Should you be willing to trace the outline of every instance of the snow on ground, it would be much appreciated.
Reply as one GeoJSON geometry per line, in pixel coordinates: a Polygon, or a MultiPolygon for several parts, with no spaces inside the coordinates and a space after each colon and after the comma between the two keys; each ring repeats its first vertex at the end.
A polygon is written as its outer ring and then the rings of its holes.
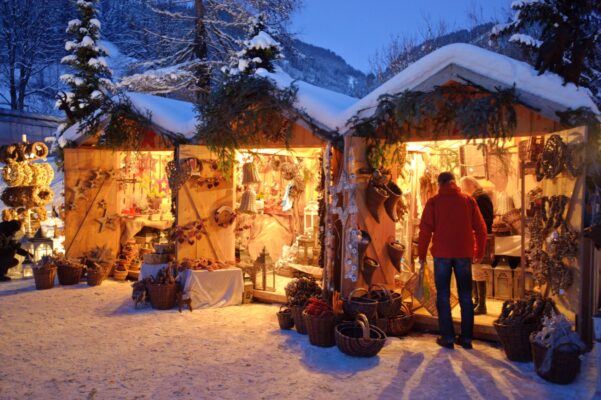
{"type": "Polygon", "coordinates": [[[434,343],[434,336],[417,334],[402,339],[392,338],[377,357],[369,359],[352,358],[341,354],[336,348],[322,349],[308,345],[307,337],[292,331],[279,332],[275,315],[278,306],[257,304],[180,313],[176,310],[156,311],[149,308],[136,310],[131,305],[129,284],[107,281],[99,287],[88,287],[84,284],[41,291],[34,290],[32,279],[0,284],[0,399],[240,399],[453,399],[590,399],[594,395],[596,374],[591,355],[587,355],[582,373],[575,383],[567,386],[551,385],[537,377],[531,365],[508,362],[498,347],[478,341],[473,351],[440,349],[434,343]]]}

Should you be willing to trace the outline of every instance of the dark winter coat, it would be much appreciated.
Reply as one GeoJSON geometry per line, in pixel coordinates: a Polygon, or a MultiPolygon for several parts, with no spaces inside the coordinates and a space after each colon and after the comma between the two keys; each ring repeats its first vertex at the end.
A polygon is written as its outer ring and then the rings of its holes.
{"type": "Polygon", "coordinates": [[[494,218],[494,211],[492,201],[489,195],[481,189],[477,189],[472,195],[476,201],[481,214],[485,222],[487,229],[487,233],[492,233],[492,226],[494,218]]]}

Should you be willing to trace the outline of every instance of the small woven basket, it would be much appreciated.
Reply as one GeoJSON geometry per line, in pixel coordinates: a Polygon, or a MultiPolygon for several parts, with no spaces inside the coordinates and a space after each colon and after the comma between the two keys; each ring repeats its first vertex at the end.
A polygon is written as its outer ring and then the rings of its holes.
{"type": "Polygon", "coordinates": [[[362,297],[354,296],[355,292],[362,291],[369,292],[365,289],[361,288],[357,288],[350,293],[348,299],[343,301],[343,309],[345,313],[349,318],[354,319],[360,314],[364,314],[370,322],[375,323],[377,318],[378,301],[367,297],[362,297]]]}
{"type": "Polygon", "coordinates": [[[540,371],[546,354],[551,350],[532,340],[534,332],[530,339],[532,351],[532,355],[536,372],[542,378],[548,381],[558,384],[569,384],[575,380],[580,371],[581,365],[580,357],[582,353],[574,344],[568,343],[564,343],[554,350],[550,370],[545,372],[540,371]]]}
{"type": "Polygon", "coordinates": [[[337,325],[338,319],[333,313],[328,311],[319,316],[314,316],[303,312],[303,316],[305,321],[310,343],[315,346],[324,347],[331,347],[335,345],[335,326],[337,325]]]}
{"type": "Polygon", "coordinates": [[[281,330],[290,330],[294,325],[294,319],[293,321],[291,310],[284,305],[283,304],[277,314],[278,320],[279,325],[281,330]]]}
{"type": "Polygon", "coordinates": [[[59,283],[62,285],[73,285],[78,284],[80,280],[84,270],[83,265],[74,266],[66,265],[59,265],[57,268],[59,283]]]}
{"type": "Polygon", "coordinates": [[[118,281],[125,281],[125,280],[127,277],[129,272],[126,270],[119,270],[115,269],[113,272],[113,278],[118,281]]]}
{"type": "Polygon", "coordinates": [[[98,268],[100,269],[87,269],[86,279],[89,286],[97,286],[101,284],[104,279],[105,275],[105,272],[103,268],[98,268]]]}
{"type": "Polygon", "coordinates": [[[150,297],[150,301],[153,308],[160,310],[165,310],[170,309],[174,307],[176,303],[176,296],[177,286],[176,282],[171,284],[148,284],[147,287],[150,297]]]}
{"type": "Polygon", "coordinates": [[[56,275],[57,269],[54,265],[53,267],[41,269],[33,269],[34,280],[35,282],[35,286],[37,290],[41,290],[50,289],[54,287],[54,283],[56,275]]]}
{"type": "Polygon", "coordinates": [[[403,336],[408,334],[412,328],[414,324],[414,318],[413,314],[409,314],[405,315],[399,315],[388,319],[388,325],[387,334],[391,336],[403,336]]]}
{"type": "Polygon", "coordinates": [[[301,334],[308,334],[307,329],[305,321],[303,317],[304,306],[291,306],[291,312],[295,327],[297,332],[301,334]]]}
{"type": "Polygon", "coordinates": [[[335,340],[338,347],[345,354],[356,357],[372,357],[378,354],[386,342],[386,334],[377,327],[369,324],[366,317],[360,314],[355,322],[345,322],[336,326],[335,331],[335,340]]]}
{"type": "Polygon", "coordinates": [[[536,322],[528,324],[508,325],[502,324],[495,320],[493,323],[508,359],[512,361],[523,362],[528,362],[532,360],[532,352],[529,338],[531,333],[540,330],[540,323],[536,322]]]}

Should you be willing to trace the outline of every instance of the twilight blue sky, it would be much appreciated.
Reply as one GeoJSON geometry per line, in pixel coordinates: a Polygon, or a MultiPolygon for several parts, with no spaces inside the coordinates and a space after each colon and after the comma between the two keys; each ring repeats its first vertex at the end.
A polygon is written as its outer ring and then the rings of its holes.
{"type": "Polygon", "coordinates": [[[459,28],[468,27],[470,23],[467,17],[467,10],[471,8],[481,9],[485,17],[496,15],[500,18],[508,14],[510,0],[303,0],[304,7],[293,16],[291,30],[297,33],[300,39],[309,43],[330,49],[340,55],[352,66],[365,72],[369,71],[369,57],[388,43],[391,36],[398,34],[407,34],[419,37],[419,29],[425,25],[424,18],[428,18],[435,23],[441,19],[447,22],[450,27],[459,28]]]}

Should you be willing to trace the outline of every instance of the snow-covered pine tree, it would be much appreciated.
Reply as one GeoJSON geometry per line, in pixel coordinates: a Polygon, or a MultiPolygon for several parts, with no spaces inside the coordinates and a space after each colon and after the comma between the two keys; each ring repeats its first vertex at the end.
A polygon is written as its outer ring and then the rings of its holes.
{"type": "Polygon", "coordinates": [[[282,58],[282,48],[279,42],[272,37],[276,33],[267,26],[265,13],[258,16],[252,16],[249,18],[248,39],[241,42],[241,48],[232,58],[229,69],[224,70],[232,74],[243,74],[250,75],[254,74],[257,69],[262,68],[270,72],[274,71],[273,61],[282,58]]]}
{"type": "Polygon", "coordinates": [[[548,70],[556,73],[563,77],[565,83],[570,82],[587,87],[596,92],[601,76],[601,61],[599,57],[601,33],[601,2],[597,0],[515,0],[511,6],[515,13],[510,23],[494,26],[492,33],[493,38],[509,36],[509,40],[536,54],[535,67],[541,74],[548,70]]]}
{"type": "Polygon", "coordinates": [[[97,43],[100,37],[100,23],[97,17],[96,0],[77,0],[77,8],[79,15],[79,19],[70,20],[66,31],[70,36],[71,40],[66,40],[65,49],[69,54],[62,58],[61,63],[70,66],[74,73],[63,74],[60,79],[70,87],[71,91],[60,93],[57,102],[57,108],[65,112],[67,118],[66,127],[89,116],[101,107],[111,86],[111,72],[105,60],[106,52],[97,43]]]}

